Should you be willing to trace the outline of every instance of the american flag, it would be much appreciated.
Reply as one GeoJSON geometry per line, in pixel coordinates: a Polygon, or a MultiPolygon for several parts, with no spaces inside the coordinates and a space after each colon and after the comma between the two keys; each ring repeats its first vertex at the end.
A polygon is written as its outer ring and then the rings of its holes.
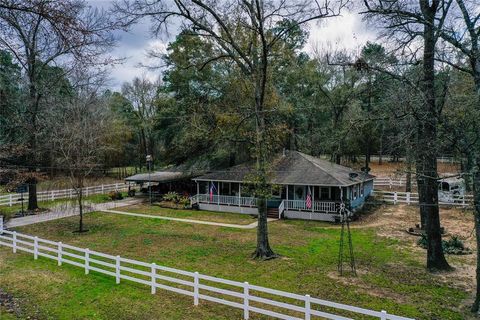
{"type": "Polygon", "coordinates": [[[216,188],[214,182],[212,182],[210,188],[210,201],[213,201],[213,197],[215,191],[216,192],[218,193],[216,188]]]}
{"type": "Polygon", "coordinates": [[[312,200],[310,187],[308,187],[308,189],[306,199],[306,207],[307,209],[311,209],[312,207],[312,200]]]}

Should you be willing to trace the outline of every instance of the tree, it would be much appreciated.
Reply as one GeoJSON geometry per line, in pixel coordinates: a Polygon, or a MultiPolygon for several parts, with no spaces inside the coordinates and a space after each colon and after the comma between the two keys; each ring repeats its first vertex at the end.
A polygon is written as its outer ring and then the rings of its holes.
{"type": "Polygon", "coordinates": [[[157,115],[157,102],[159,98],[159,94],[160,84],[157,82],[152,82],[144,77],[142,78],[135,77],[131,83],[124,83],[122,87],[122,95],[127,99],[128,99],[133,109],[131,113],[134,117],[134,126],[138,132],[139,139],[143,156],[142,161],[148,155],[155,156],[155,147],[154,122],[157,115]]]}
{"type": "MultiPolygon", "coordinates": [[[[416,146],[416,170],[420,207],[420,214],[425,222],[425,230],[427,238],[427,268],[431,269],[446,270],[450,269],[443,253],[438,202],[437,139],[438,122],[441,109],[439,105],[438,93],[435,88],[435,59],[436,47],[440,33],[437,31],[442,29],[451,1],[433,0],[419,0],[415,3],[405,0],[363,0],[369,16],[378,17],[381,23],[385,26],[387,31],[397,42],[403,53],[409,49],[414,50],[410,45],[419,37],[421,37],[423,50],[421,55],[422,75],[422,80],[419,88],[422,94],[422,106],[415,111],[417,137],[416,146]]],[[[415,55],[411,58],[416,59],[415,55]]]]}
{"type": "MultiPolygon", "coordinates": [[[[176,18],[189,27],[195,35],[208,40],[213,46],[215,56],[203,64],[219,60],[227,60],[233,62],[241,71],[248,80],[252,94],[251,99],[252,114],[255,119],[255,152],[258,187],[267,189],[267,170],[266,166],[268,155],[266,140],[267,114],[265,98],[272,89],[272,82],[270,65],[273,49],[295,26],[337,15],[346,3],[342,0],[333,5],[328,1],[321,2],[301,1],[263,1],[257,0],[232,2],[226,1],[181,0],[172,2],[156,1],[125,1],[117,2],[115,6],[117,12],[128,25],[144,17],[152,17],[154,22],[154,29],[158,35],[171,20],[176,18]],[[292,22],[282,26],[277,24],[281,18],[292,22]]],[[[259,192],[260,196],[258,203],[259,210],[257,234],[257,247],[253,257],[267,259],[276,256],[269,245],[267,228],[266,205],[266,200],[263,192],[259,192]]]]}
{"type": "Polygon", "coordinates": [[[109,111],[105,100],[98,92],[99,88],[91,83],[89,78],[75,89],[75,94],[68,103],[60,105],[53,109],[51,119],[56,119],[50,123],[51,128],[50,137],[53,143],[54,163],[68,173],[71,186],[74,190],[79,211],[79,225],[78,232],[85,232],[83,220],[83,210],[84,206],[83,189],[85,185],[85,180],[95,170],[99,168],[104,153],[108,150],[111,132],[109,111]]]}
{"type": "MultiPolygon", "coordinates": [[[[25,122],[26,131],[28,135],[25,142],[29,149],[24,164],[34,173],[39,165],[40,143],[40,115],[45,111],[43,101],[48,93],[44,91],[45,87],[52,88],[58,85],[57,81],[64,78],[63,74],[57,79],[46,76],[52,65],[60,65],[68,60],[70,65],[90,65],[100,62],[105,64],[108,60],[99,61],[102,54],[113,45],[114,39],[110,33],[115,27],[107,15],[103,12],[89,8],[84,1],[77,0],[55,1],[26,0],[16,1],[1,0],[0,5],[0,49],[7,50],[21,67],[27,81],[28,94],[26,99],[25,122]],[[42,81],[49,77],[49,82],[42,81]]],[[[36,193],[37,180],[34,174],[29,181],[29,198],[28,207],[30,211],[38,208],[36,193]]],[[[67,73],[71,68],[62,68],[67,73]]]]}
{"type": "Polygon", "coordinates": [[[477,109],[466,113],[469,116],[459,125],[473,124],[473,127],[469,125],[461,128],[467,128],[472,129],[467,132],[461,132],[462,151],[467,158],[467,177],[471,175],[473,181],[474,203],[474,210],[477,250],[476,285],[476,296],[475,301],[472,307],[472,312],[478,313],[480,305],[480,189],[480,143],[478,135],[478,123],[471,120],[477,118],[472,115],[478,114],[480,107],[480,14],[478,10],[480,2],[476,0],[469,1],[461,0],[455,0],[449,12],[450,15],[444,27],[438,30],[440,37],[450,45],[445,49],[454,49],[452,50],[446,50],[446,54],[437,56],[439,60],[470,76],[473,82],[472,90],[476,97],[476,103],[477,109]],[[466,32],[458,32],[458,30],[466,30],[466,32]]]}

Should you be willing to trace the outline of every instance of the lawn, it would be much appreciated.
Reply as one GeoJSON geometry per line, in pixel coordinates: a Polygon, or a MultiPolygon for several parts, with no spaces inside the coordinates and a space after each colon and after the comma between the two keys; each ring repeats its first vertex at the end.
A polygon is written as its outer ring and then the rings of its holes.
{"type": "MultiPolygon", "coordinates": [[[[59,206],[76,203],[76,199],[71,199],[66,198],[62,199],[58,199],[51,201],[39,201],[38,206],[42,209],[49,209],[54,207],[59,206]]],[[[16,213],[21,212],[21,204],[16,204],[12,206],[0,206],[0,215],[3,215],[5,220],[6,221],[13,217],[16,213]]],[[[85,204],[92,203],[97,204],[112,201],[107,194],[97,194],[84,197],[85,204]]],[[[24,203],[24,210],[26,210],[28,205],[27,200],[24,203]]],[[[121,194],[125,197],[128,195],[125,191],[121,194]]]]}
{"type": "Polygon", "coordinates": [[[223,223],[247,225],[256,222],[256,218],[246,214],[226,213],[200,210],[196,211],[194,210],[174,209],[161,207],[155,204],[151,206],[147,204],[140,204],[118,208],[115,210],[135,213],[169,217],[215,222],[223,223]]]}
{"type": "MultiPolygon", "coordinates": [[[[384,309],[391,313],[423,319],[466,319],[469,315],[466,307],[460,308],[470,296],[463,286],[459,286],[446,275],[433,275],[425,271],[423,257],[419,258],[417,253],[422,251],[414,246],[414,240],[380,236],[376,228],[366,225],[353,228],[353,240],[359,277],[339,277],[336,271],[339,233],[338,226],[322,223],[298,221],[278,221],[270,223],[270,240],[274,250],[282,257],[268,261],[255,261],[248,258],[255,246],[256,229],[244,230],[92,212],[85,217],[89,233],[80,235],[72,233],[77,227],[77,218],[70,218],[19,228],[20,232],[125,257],[225,278],[312,296],[376,310],[384,309]]],[[[5,248],[0,248],[0,288],[22,299],[24,314],[36,315],[40,318],[69,319],[241,319],[241,311],[203,302],[195,308],[190,298],[159,290],[155,296],[150,295],[148,287],[129,283],[116,284],[113,278],[94,273],[85,277],[82,269],[70,266],[57,267],[54,261],[43,259],[36,261],[28,254],[13,254],[5,248]]],[[[265,319],[253,314],[251,319],[265,319]]]]}

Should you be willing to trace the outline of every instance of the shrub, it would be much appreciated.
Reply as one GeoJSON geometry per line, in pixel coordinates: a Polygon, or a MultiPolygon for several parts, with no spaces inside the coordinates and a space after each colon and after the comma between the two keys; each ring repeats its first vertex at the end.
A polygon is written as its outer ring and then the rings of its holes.
{"type": "Polygon", "coordinates": [[[172,201],[176,203],[178,203],[179,199],[179,197],[178,193],[174,192],[168,192],[167,194],[163,195],[163,200],[168,201],[172,201]]]}
{"type": "Polygon", "coordinates": [[[123,196],[121,192],[116,191],[112,191],[108,193],[108,197],[112,200],[122,200],[123,198],[123,196]]]}
{"type": "MultiPolygon", "coordinates": [[[[458,255],[465,254],[470,254],[471,252],[470,248],[466,248],[463,242],[459,237],[454,235],[455,236],[452,236],[450,240],[442,240],[442,244],[443,252],[446,254],[454,254],[458,255]]],[[[425,234],[422,234],[420,239],[416,243],[421,247],[425,249],[427,249],[427,239],[425,234]]]]}

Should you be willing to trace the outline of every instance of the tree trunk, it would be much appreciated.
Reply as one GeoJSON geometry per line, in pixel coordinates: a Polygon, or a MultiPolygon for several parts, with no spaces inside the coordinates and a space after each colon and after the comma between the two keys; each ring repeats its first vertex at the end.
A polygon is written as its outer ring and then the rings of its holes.
{"type": "Polygon", "coordinates": [[[31,211],[38,209],[37,192],[37,182],[35,178],[31,178],[28,182],[28,210],[32,210],[31,211]]]}
{"type": "Polygon", "coordinates": [[[421,8],[427,22],[424,26],[423,78],[422,85],[425,100],[422,112],[419,113],[417,124],[417,179],[419,191],[420,213],[423,218],[427,239],[427,268],[431,270],[449,270],[450,268],[446,260],[443,252],[440,225],[440,220],[438,202],[437,142],[437,130],[438,112],[436,106],[434,57],[436,40],[435,35],[435,15],[438,8],[438,3],[434,2],[430,6],[430,2],[425,0],[419,0],[421,8]]]}
{"type": "Polygon", "coordinates": [[[79,190],[78,196],[79,214],[79,233],[80,233],[84,232],[83,217],[83,201],[82,197],[83,195],[83,191],[81,187],[79,190]]]}
{"type": "Polygon", "coordinates": [[[476,292],[474,304],[472,306],[471,311],[477,313],[478,313],[480,304],[480,242],[480,155],[477,155],[476,164],[477,164],[476,169],[473,175],[473,182],[474,204],[474,212],[475,230],[477,251],[476,272],[476,292]]]}

